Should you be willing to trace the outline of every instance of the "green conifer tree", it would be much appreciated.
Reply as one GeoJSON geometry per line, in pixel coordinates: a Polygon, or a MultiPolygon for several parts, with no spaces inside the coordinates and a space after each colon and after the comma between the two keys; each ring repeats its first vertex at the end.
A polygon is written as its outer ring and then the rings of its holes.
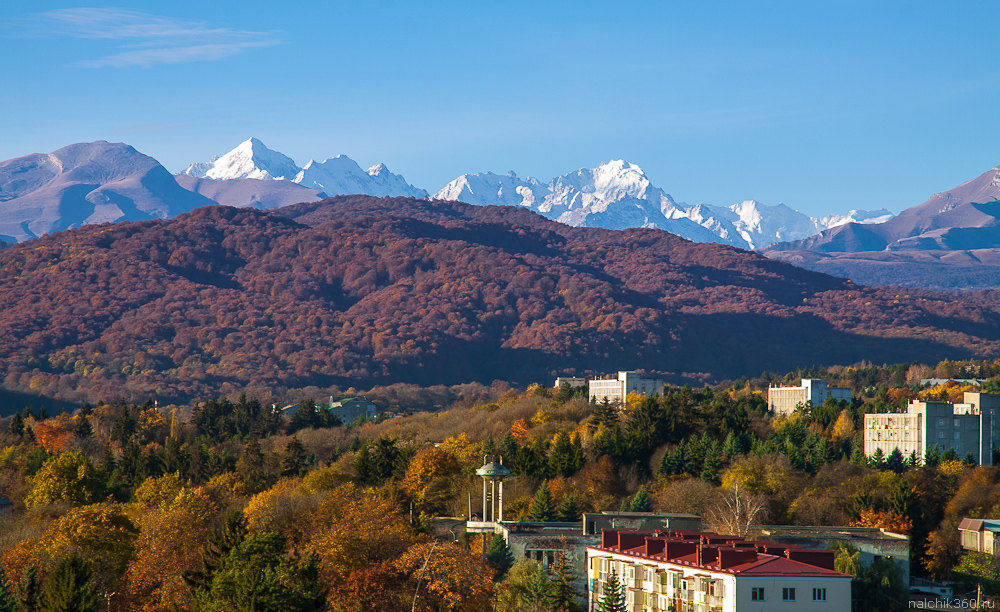
{"type": "Polygon", "coordinates": [[[547,481],[543,481],[542,485],[538,489],[529,508],[528,516],[528,520],[534,522],[551,522],[556,520],[556,511],[551,493],[548,487],[547,481]]]}
{"type": "Polygon", "coordinates": [[[565,548],[559,552],[556,564],[554,578],[545,600],[552,612],[577,612],[580,608],[576,601],[578,594],[574,587],[575,576],[565,548]]]}
{"type": "Polygon", "coordinates": [[[84,439],[90,437],[93,432],[89,419],[85,416],[80,415],[77,419],[77,423],[74,429],[74,434],[77,438],[84,439]]]}
{"type": "Polygon", "coordinates": [[[717,449],[717,443],[713,442],[713,444],[706,453],[702,471],[700,477],[703,481],[714,484],[718,482],[722,466],[722,460],[717,449]]]}
{"type": "Polygon", "coordinates": [[[566,433],[560,432],[556,436],[549,453],[549,473],[555,475],[571,476],[575,470],[573,452],[573,447],[566,433]]]}
{"type": "Polygon", "coordinates": [[[652,505],[645,487],[641,487],[633,498],[630,505],[629,510],[633,512],[652,512],[652,505]]]}
{"type": "Polygon", "coordinates": [[[599,612],[627,612],[624,592],[616,572],[612,571],[604,585],[604,593],[599,602],[599,612]]]}
{"type": "Polygon", "coordinates": [[[574,495],[571,493],[564,497],[559,506],[558,511],[558,517],[561,522],[577,522],[581,520],[582,511],[574,495]]]}
{"type": "Polygon", "coordinates": [[[0,612],[18,612],[16,597],[9,583],[4,572],[0,571],[0,612]]]}
{"type": "Polygon", "coordinates": [[[33,565],[29,565],[22,574],[20,583],[15,589],[15,598],[19,611],[24,612],[37,612],[40,601],[42,585],[37,575],[37,568],[33,565]]]}
{"type": "Polygon", "coordinates": [[[305,448],[297,438],[293,436],[286,446],[285,453],[281,460],[282,474],[285,476],[297,476],[305,470],[307,455],[305,448]]]}
{"type": "Polygon", "coordinates": [[[8,428],[8,432],[13,435],[20,437],[24,435],[25,431],[25,423],[24,418],[19,412],[13,416],[8,428]]]}
{"type": "Polygon", "coordinates": [[[38,608],[39,612],[97,612],[97,602],[90,584],[91,571],[87,562],[77,554],[72,554],[59,560],[45,581],[40,604],[38,608]]]}
{"type": "Polygon", "coordinates": [[[485,558],[488,564],[496,570],[495,582],[501,582],[514,563],[513,556],[505,539],[501,534],[495,534],[490,543],[485,553],[485,558]]]}
{"type": "Polygon", "coordinates": [[[248,533],[246,518],[238,509],[227,514],[224,519],[224,526],[217,530],[209,537],[208,542],[202,549],[202,570],[185,570],[182,574],[182,578],[194,595],[209,590],[215,574],[222,566],[226,558],[232,550],[246,540],[248,533]]]}

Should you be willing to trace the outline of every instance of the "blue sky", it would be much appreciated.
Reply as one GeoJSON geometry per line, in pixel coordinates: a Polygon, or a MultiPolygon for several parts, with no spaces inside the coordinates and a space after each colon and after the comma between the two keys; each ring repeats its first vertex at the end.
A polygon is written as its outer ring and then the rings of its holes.
{"type": "Polygon", "coordinates": [[[752,198],[771,205],[781,202],[812,215],[884,207],[897,212],[1000,164],[1000,50],[992,29],[1000,20],[999,2],[632,2],[409,2],[405,3],[172,1],[91,5],[40,1],[6,0],[0,10],[0,160],[50,150],[78,141],[123,141],[158,159],[171,171],[225,152],[252,135],[300,163],[346,153],[365,167],[381,161],[416,185],[433,192],[463,172],[510,171],[543,179],[622,157],[641,166],[650,180],[680,201],[726,205],[752,198]]]}

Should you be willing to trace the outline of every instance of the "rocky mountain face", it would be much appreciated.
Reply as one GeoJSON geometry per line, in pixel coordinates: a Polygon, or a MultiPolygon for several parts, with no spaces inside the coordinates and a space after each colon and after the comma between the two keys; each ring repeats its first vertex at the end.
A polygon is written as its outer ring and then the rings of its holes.
{"type": "Polygon", "coordinates": [[[140,153],[127,144],[98,141],[67,146],[49,154],[35,154],[0,162],[0,240],[18,242],[87,224],[169,218],[202,206],[214,204],[212,200],[182,188],[170,173],[154,159],[140,153]]]}
{"type": "Polygon", "coordinates": [[[874,283],[893,282],[908,286],[948,289],[980,289],[1000,287],[1000,269],[996,266],[1000,255],[1000,165],[950,190],[933,195],[925,203],[906,209],[897,216],[882,223],[864,225],[849,223],[801,240],[774,244],[768,249],[768,256],[816,270],[848,277],[857,282],[874,283]]]}

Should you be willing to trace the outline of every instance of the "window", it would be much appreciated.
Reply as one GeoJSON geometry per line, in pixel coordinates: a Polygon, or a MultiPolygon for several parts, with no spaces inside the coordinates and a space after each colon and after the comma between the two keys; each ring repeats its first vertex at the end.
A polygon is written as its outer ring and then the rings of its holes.
{"type": "Polygon", "coordinates": [[[826,601],[826,588],[813,588],[813,601],[826,601]]]}
{"type": "Polygon", "coordinates": [[[751,601],[765,601],[765,589],[762,587],[753,587],[751,594],[751,601]]]}
{"type": "Polygon", "coordinates": [[[782,588],[782,601],[795,601],[795,588],[782,588]]]}
{"type": "Polygon", "coordinates": [[[958,427],[960,426],[960,420],[958,419],[953,419],[953,426],[957,428],[958,427]]]}
{"type": "Polygon", "coordinates": [[[941,431],[942,432],[938,432],[938,438],[942,440],[945,438],[945,432],[941,431]]]}
{"type": "Polygon", "coordinates": [[[955,440],[959,440],[961,439],[961,435],[960,432],[954,432],[953,436],[955,440]]]}
{"type": "Polygon", "coordinates": [[[944,427],[945,425],[945,420],[943,419],[938,419],[938,426],[940,427],[944,427]]]}

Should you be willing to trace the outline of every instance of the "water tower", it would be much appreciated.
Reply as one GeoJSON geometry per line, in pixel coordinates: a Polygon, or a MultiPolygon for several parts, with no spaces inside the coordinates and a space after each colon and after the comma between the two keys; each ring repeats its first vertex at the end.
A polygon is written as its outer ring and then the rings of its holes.
{"type": "Polygon", "coordinates": [[[488,461],[484,456],[484,465],[475,472],[484,479],[483,498],[483,522],[503,522],[503,480],[511,475],[511,471],[502,465],[502,456],[500,462],[488,461]]]}

